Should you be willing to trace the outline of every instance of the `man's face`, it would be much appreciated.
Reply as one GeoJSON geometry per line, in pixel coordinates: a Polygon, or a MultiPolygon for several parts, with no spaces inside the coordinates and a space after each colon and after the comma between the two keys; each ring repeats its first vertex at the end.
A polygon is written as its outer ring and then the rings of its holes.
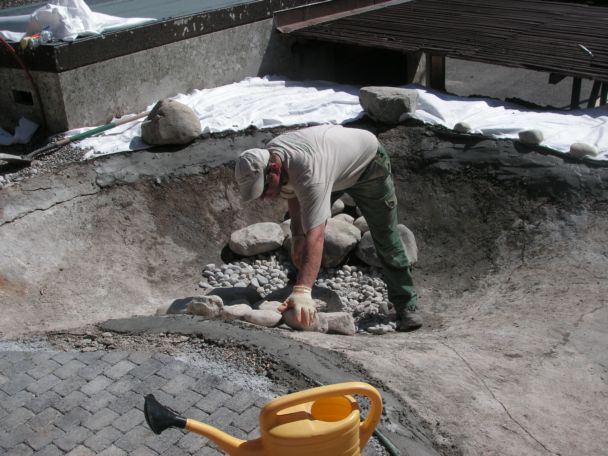
{"type": "Polygon", "coordinates": [[[266,172],[265,185],[264,190],[261,197],[263,199],[273,199],[277,198],[280,194],[281,185],[280,183],[281,171],[280,169],[276,172],[266,172]]]}

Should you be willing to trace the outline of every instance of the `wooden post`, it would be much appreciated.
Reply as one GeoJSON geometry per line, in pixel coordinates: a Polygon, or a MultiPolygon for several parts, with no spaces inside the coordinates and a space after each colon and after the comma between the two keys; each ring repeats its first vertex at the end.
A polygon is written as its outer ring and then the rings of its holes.
{"type": "Polygon", "coordinates": [[[574,109],[578,109],[580,104],[581,82],[581,78],[579,77],[573,77],[572,93],[571,98],[571,103],[570,108],[574,110],[574,109]]]}
{"type": "Polygon", "coordinates": [[[426,86],[436,90],[445,91],[445,56],[431,54],[431,53],[426,52],[426,86]]]}
{"type": "Polygon", "coordinates": [[[590,94],[587,106],[588,108],[592,108],[595,107],[598,97],[600,89],[600,87],[602,84],[601,82],[596,80],[593,83],[592,89],[590,94]]]}

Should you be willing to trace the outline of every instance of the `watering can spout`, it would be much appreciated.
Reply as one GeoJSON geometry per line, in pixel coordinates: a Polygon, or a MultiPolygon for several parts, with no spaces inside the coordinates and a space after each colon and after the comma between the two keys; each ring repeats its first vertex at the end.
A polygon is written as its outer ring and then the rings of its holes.
{"type": "Polygon", "coordinates": [[[175,427],[187,430],[201,435],[211,440],[223,450],[230,455],[239,456],[262,456],[263,452],[261,440],[259,439],[247,441],[236,438],[214,427],[198,421],[181,417],[174,411],[168,407],[164,406],[157,401],[153,395],[150,394],[145,397],[144,414],[147,422],[149,426],[154,433],[159,434],[168,428],[175,427]]]}

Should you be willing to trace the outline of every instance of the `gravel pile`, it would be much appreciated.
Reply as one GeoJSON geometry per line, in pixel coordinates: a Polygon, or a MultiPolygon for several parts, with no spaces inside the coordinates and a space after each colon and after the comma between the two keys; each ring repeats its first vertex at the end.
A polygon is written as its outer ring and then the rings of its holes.
{"type": "MultiPolygon", "coordinates": [[[[339,268],[322,268],[315,285],[334,290],[342,300],[343,311],[350,312],[353,316],[359,332],[382,334],[395,331],[396,323],[390,320],[386,286],[382,280],[379,268],[346,264],[339,268]]],[[[200,288],[207,289],[222,287],[253,287],[263,297],[288,285],[295,276],[295,271],[288,257],[282,250],[220,265],[208,264],[203,269],[203,279],[199,284],[200,288]]]]}
{"type": "MultiPolygon", "coordinates": [[[[29,166],[21,164],[4,164],[5,162],[0,161],[0,189],[34,176],[56,172],[66,166],[70,163],[82,160],[85,152],[83,149],[78,149],[68,145],[56,150],[31,162],[29,166]]],[[[27,154],[28,151],[21,150],[15,146],[9,147],[0,147],[0,152],[19,156],[27,154]]]]}

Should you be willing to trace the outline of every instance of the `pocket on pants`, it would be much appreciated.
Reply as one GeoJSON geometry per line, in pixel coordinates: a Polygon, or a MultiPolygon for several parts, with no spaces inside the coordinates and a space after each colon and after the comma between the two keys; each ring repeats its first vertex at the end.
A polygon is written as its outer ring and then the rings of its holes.
{"type": "Polygon", "coordinates": [[[392,210],[393,209],[395,208],[397,204],[397,200],[395,196],[393,196],[384,200],[384,202],[388,208],[392,210]]]}

